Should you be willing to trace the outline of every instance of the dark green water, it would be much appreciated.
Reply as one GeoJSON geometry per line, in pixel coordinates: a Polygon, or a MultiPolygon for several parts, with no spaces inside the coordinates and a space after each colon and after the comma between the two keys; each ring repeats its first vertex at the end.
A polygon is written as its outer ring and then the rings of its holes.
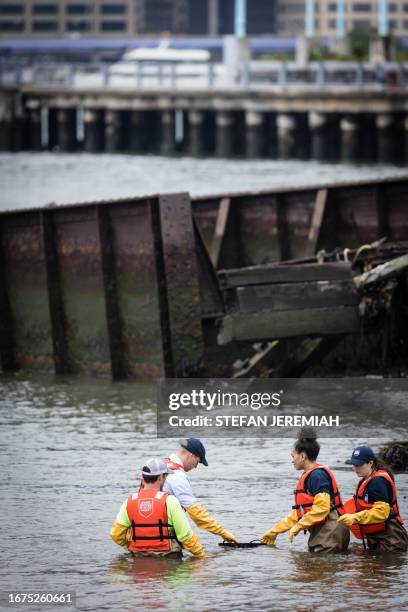
{"type": "MultiPolygon", "coordinates": [[[[354,540],[346,555],[318,556],[306,553],[306,539],[301,533],[291,546],[285,534],[280,537],[275,548],[263,548],[247,551],[221,549],[215,536],[199,531],[209,556],[204,560],[133,560],[109,539],[109,531],[121,503],[136,485],[138,468],[152,455],[165,456],[176,447],[175,440],[155,439],[155,384],[123,383],[66,377],[16,375],[0,377],[1,518],[2,524],[0,590],[76,591],[78,610],[184,610],[188,611],[233,610],[403,610],[408,608],[408,557],[407,553],[378,556],[365,552],[354,540]]],[[[256,537],[289,511],[297,475],[290,462],[291,439],[205,440],[209,464],[190,473],[195,493],[222,523],[244,541],[256,537]]],[[[333,468],[344,498],[354,493],[356,478],[343,462],[360,438],[324,439],[319,460],[333,468]]],[[[408,517],[408,478],[407,474],[396,477],[402,515],[408,517]]],[[[376,446],[393,435],[394,424],[388,420],[386,425],[379,427],[379,438],[367,441],[376,446]]]]}

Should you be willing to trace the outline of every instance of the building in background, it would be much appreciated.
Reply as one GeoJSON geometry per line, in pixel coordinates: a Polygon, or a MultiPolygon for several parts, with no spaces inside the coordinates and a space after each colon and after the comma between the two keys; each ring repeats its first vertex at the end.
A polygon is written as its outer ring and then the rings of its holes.
{"type": "MultiPolygon", "coordinates": [[[[234,0],[0,0],[0,38],[40,38],[85,37],[127,38],[137,36],[159,35],[165,33],[177,35],[208,35],[215,36],[233,33],[234,11],[234,0]]],[[[249,0],[247,12],[248,34],[276,34],[276,9],[278,0],[249,0]]]]}
{"type": "MultiPolygon", "coordinates": [[[[234,0],[0,0],[0,38],[61,38],[72,37],[95,38],[125,38],[170,33],[177,36],[216,36],[234,33],[234,0]]],[[[378,31],[380,14],[386,22],[390,33],[398,37],[408,36],[408,0],[247,0],[247,31],[249,35],[274,35],[286,37],[294,37],[304,33],[309,28],[309,35],[331,38],[339,35],[339,15],[344,15],[341,19],[345,33],[356,30],[378,31]]]]}

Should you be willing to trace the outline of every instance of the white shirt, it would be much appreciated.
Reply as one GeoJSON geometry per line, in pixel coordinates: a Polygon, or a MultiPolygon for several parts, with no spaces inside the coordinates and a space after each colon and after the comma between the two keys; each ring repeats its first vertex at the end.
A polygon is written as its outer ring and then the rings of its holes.
{"type": "MultiPolygon", "coordinates": [[[[163,491],[173,495],[178,499],[182,507],[186,509],[198,501],[195,497],[192,491],[190,482],[186,472],[183,470],[176,470],[168,474],[163,487],[163,491]]],[[[168,457],[171,461],[179,465],[183,466],[181,459],[174,453],[168,457]]]]}

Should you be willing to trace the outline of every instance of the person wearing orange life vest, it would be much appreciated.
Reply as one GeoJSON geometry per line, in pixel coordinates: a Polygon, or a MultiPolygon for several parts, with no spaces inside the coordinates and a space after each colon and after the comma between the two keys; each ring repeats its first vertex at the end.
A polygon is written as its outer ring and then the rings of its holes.
{"type": "Polygon", "coordinates": [[[126,548],[136,556],[160,556],[175,555],[180,556],[183,548],[198,557],[205,557],[205,553],[198,537],[194,534],[177,498],[163,491],[163,485],[168,472],[165,462],[160,459],[151,459],[142,469],[142,482],[143,486],[123,503],[115,522],[111,530],[111,537],[118,544],[126,548]]]}
{"type": "Polygon", "coordinates": [[[193,469],[197,468],[200,463],[208,467],[205,448],[201,441],[197,438],[187,438],[179,441],[180,447],[175,453],[164,459],[169,469],[169,474],[164,485],[163,490],[175,496],[190,517],[198,527],[219,536],[225,540],[230,541],[237,541],[234,535],[228,531],[210,515],[207,509],[202,506],[194,495],[191,486],[187,473],[193,469]]]}
{"type": "Polygon", "coordinates": [[[341,523],[336,522],[342,511],[342,502],[339,490],[334,476],[329,468],[316,462],[320,449],[316,436],[316,432],[311,427],[304,427],[300,431],[291,453],[294,468],[302,471],[294,492],[294,503],[290,514],[261,536],[261,541],[271,546],[275,544],[276,536],[289,530],[289,539],[291,543],[296,535],[301,531],[308,531],[310,535],[308,542],[308,547],[311,552],[342,552],[347,549],[349,543],[350,535],[341,523]]]}
{"type": "Polygon", "coordinates": [[[360,479],[354,497],[344,503],[345,512],[338,520],[349,527],[357,538],[367,541],[368,548],[381,552],[395,551],[399,550],[404,551],[408,549],[408,535],[403,525],[403,520],[399,512],[395,482],[392,471],[380,462],[370,447],[366,445],[356,447],[346,464],[352,465],[353,470],[360,479]]]}

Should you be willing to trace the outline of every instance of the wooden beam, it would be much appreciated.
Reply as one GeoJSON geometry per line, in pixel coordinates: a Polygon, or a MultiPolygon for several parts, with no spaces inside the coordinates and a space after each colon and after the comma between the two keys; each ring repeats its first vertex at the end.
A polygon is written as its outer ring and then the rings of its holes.
{"type": "Polygon", "coordinates": [[[310,338],[303,339],[287,357],[270,373],[270,377],[275,378],[299,377],[304,373],[306,369],[322,359],[326,355],[335,348],[343,336],[329,336],[324,338],[320,337],[310,338]]]}
{"type": "Polygon", "coordinates": [[[309,227],[308,239],[305,251],[305,257],[311,256],[315,254],[317,249],[319,239],[326,206],[328,193],[328,189],[319,189],[317,193],[310,228],[309,227]]]}
{"type": "Polygon", "coordinates": [[[220,313],[224,313],[224,306],[222,294],[217,276],[204,242],[199,224],[193,218],[196,253],[197,258],[201,314],[202,316],[220,313]]]}
{"type": "Polygon", "coordinates": [[[222,288],[227,289],[239,286],[254,285],[259,285],[273,283],[282,283],[316,281],[337,280],[350,280],[352,275],[351,266],[350,262],[334,262],[336,263],[291,265],[271,265],[255,266],[238,269],[222,270],[218,271],[218,277],[222,288]]]}
{"type": "Polygon", "coordinates": [[[398,275],[408,269],[408,255],[402,255],[373,269],[354,278],[354,282],[358,290],[361,290],[374,285],[379,282],[381,282],[398,275]]]}
{"type": "Polygon", "coordinates": [[[247,359],[233,375],[233,378],[237,378],[255,376],[261,376],[265,371],[269,371],[271,366],[270,363],[276,353],[276,350],[279,344],[279,340],[272,340],[274,341],[266,342],[262,349],[257,351],[251,358],[247,359]]]}
{"type": "Polygon", "coordinates": [[[349,281],[316,281],[297,283],[286,283],[237,287],[235,291],[237,308],[241,312],[255,312],[263,310],[277,311],[284,310],[298,310],[300,303],[303,308],[326,308],[339,306],[358,305],[360,298],[353,282],[349,281]]]}
{"type": "Polygon", "coordinates": [[[359,332],[360,326],[360,319],[357,307],[340,307],[336,308],[323,308],[305,309],[247,314],[229,314],[221,319],[217,344],[222,345],[233,341],[250,340],[263,340],[316,335],[320,336],[353,333],[359,332]]]}
{"type": "Polygon", "coordinates": [[[210,251],[210,257],[214,268],[218,267],[220,259],[222,247],[226,231],[227,224],[228,222],[231,202],[230,198],[222,198],[220,201],[217,213],[214,234],[210,251]]]}

